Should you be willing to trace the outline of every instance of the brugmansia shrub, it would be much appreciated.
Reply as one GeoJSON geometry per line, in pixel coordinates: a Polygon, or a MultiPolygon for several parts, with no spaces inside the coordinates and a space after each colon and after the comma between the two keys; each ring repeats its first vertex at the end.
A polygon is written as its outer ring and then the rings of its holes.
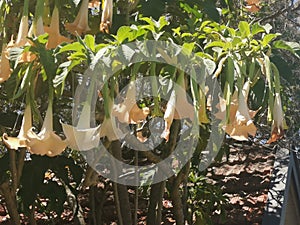
{"type": "MultiPolygon", "coordinates": [[[[8,36],[3,39],[0,69],[0,79],[2,95],[6,102],[2,110],[15,102],[21,102],[21,109],[24,110],[21,126],[18,134],[6,132],[2,136],[2,141],[5,146],[1,166],[1,190],[6,199],[9,212],[15,224],[20,224],[15,199],[20,198],[20,208],[30,215],[38,205],[39,199],[46,198],[51,202],[46,207],[49,212],[54,210],[58,213],[62,213],[62,206],[66,199],[66,189],[76,194],[82,178],[82,168],[75,163],[82,160],[77,150],[88,150],[105,138],[110,144],[118,139],[113,132],[110,115],[115,116],[118,121],[137,128],[149,118],[160,117],[164,119],[165,123],[161,138],[169,142],[171,135],[180,135],[171,131],[173,121],[185,118],[197,117],[197,126],[208,128],[211,103],[202,86],[198,85],[183,72],[161,63],[149,62],[129,65],[108,79],[98,96],[101,100],[98,110],[97,125],[91,128],[90,119],[91,105],[84,105],[76,127],[70,125],[72,98],[78,84],[85,80],[84,73],[99,52],[112,53],[122,45],[135,41],[153,40],[175,42],[186,55],[193,53],[210,62],[212,77],[220,82],[223,93],[219,98],[218,111],[214,116],[224,122],[222,128],[230,137],[239,141],[244,141],[257,134],[255,115],[263,113],[267,110],[267,120],[271,125],[270,137],[268,143],[274,142],[282,137],[286,128],[280,93],[280,75],[275,63],[270,60],[274,49],[288,50],[297,56],[298,44],[278,40],[280,34],[272,33],[270,25],[241,21],[235,26],[229,26],[210,20],[196,8],[181,2],[182,15],[190,14],[186,24],[170,23],[170,18],[163,16],[156,19],[139,16],[134,25],[119,27],[115,34],[107,34],[114,29],[112,25],[113,1],[105,0],[103,4],[101,21],[96,22],[92,15],[96,10],[92,6],[101,4],[94,1],[82,0],[76,8],[72,1],[62,1],[38,0],[34,3],[24,0],[22,15],[18,24],[18,31],[8,43],[8,36]],[[131,83],[138,74],[156,76],[165,76],[185,90],[184,95],[172,87],[168,89],[170,81],[162,85],[159,90],[166,89],[169,97],[167,101],[157,98],[144,99],[140,102],[135,102],[133,108],[127,109],[127,101],[135,99],[136,89],[131,83]],[[129,87],[124,101],[116,105],[112,100],[128,83],[129,87]],[[175,102],[181,106],[188,108],[192,115],[184,115],[180,119],[174,110],[175,102]],[[186,93],[192,95],[192,103],[187,102],[186,93]],[[76,18],[70,19],[73,11],[77,11],[76,18]],[[74,140],[83,136],[82,144],[74,140]],[[49,192],[53,187],[58,195],[49,192]],[[97,34],[98,29],[106,34],[97,34]],[[68,7],[73,9],[64,13],[68,7]],[[249,110],[249,105],[255,106],[249,110]]],[[[195,184],[189,191],[198,198],[202,198],[200,185],[208,186],[200,178],[190,176],[189,181],[195,184]]],[[[179,185],[186,179],[189,173],[185,171],[185,175],[174,177],[167,182],[174,182],[173,188],[179,190],[179,185]]],[[[199,211],[198,219],[210,213],[191,201],[189,207],[199,211]]],[[[179,203],[174,214],[179,225],[183,219],[179,203]]],[[[148,136],[136,129],[135,134],[142,143],[148,136]]],[[[200,132],[198,149],[203,149],[205,136],[200,132]]],[[[200,161],[199,154],[195,154],[193,162],[200,161]]],[[[166,62],[171,59],[159,52],[166,62]]],[[[171,198],[176,202],[177,193],[173,193],[171,198]]],[[[130,1],[130,7],[136,6],[135,1],[130,1]]],[[[159,89],[152,89],[154,97],[159,89]]],[[[218,203],[217,198],[211,200],[218,203]]],[[[125,56],[131,52],[124,52],[125,56]]],[[[212,211],[218,209],[211,207],[212,211]]],[[[185,170],[190,170],[186,165],[185,170]]]]}

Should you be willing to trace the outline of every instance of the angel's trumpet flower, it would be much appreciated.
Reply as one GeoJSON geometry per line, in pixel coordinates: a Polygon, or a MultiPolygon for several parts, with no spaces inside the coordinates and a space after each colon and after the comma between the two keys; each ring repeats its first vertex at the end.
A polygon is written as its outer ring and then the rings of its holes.
{"type": "Polygon", "coordinates": [[[101,32],[109,33],[109,30],[112,25],[113,9],[113,0],[104,0],[104,3],[102,8],[103,10],[101,18],[100,29],[101,32]]]}
{"type": "Polygon", "coordinates": [[[37,37],[45,33],[44,29],[43,20],[44,4],[44,0],[38,0],[36,5],[35,12],[35,16],[31,26],[28,32],[27,36],[32,37],[34,36],[37,37]]]}
{"type": "Polygon", "coordinates": [[[90,30],[90,28],[88,24],[88,10],[89,0],[82,0],[82,2],[78,13],[73,23],[67,23],[65,24],[65,28],[71,33],[75,35],[77,34],[81,35],[81,34],[85,33],[90,30]]]}
{"type": "MultiPolygon", "coordinates": [[[[22,16],[19,27],[16,42],[12,37],[10,41],[7,46],[8,51],[12,48],[18,48],[30,45],[28,41],[27,36],[29,36],[29,34],[28,27],[29,29],[28,20],[28,10],[29,0],[25,0],[24,3],[23,15],[22,16]]],[[[19,60],[17,61],[22,62],[27,62],[32,61],[35,57],[34,55],[29,52],[23,52],[20,56],[19,60]]]]}
{"type": "Polygon", "coordinates": [[[62,140],[53,130],[53,120],[52,101],[50,100],[46,114],[41,131],[37,134],[33,131],[32,127],[27,133],[27,142],[26,140],[28,150],[33,154],[42,155],[46,155],[52,157],[56,156],[62,153],[65,149],[67,145],[67,144],[66,140],[62,140]]]}
{"type": "Polygon", "coordinates": [[[91,108],[89,103],[85,103],[84,105],[81,113],[76,127],[62,123],[62,127],[67,140],[68,146],[73,149],[76,150],[84,151],[89,150],[98,146],[99,144],[100,136],[99,132],[100,126],[99,126],[92,128],[90,126],[90,118],[91,108]]]}
{"type": "Polygon", "coordinates": [[[8,137],[8,136],[5,132],[3,135],[2,139],[5,145],[10,149],[12,149],[16,150],[19,148],[23,147],[27,147],[26,141],[27,137],[27,133],[30,129],[32,126],[32,121],[31,108],[29,104],[28,104],[25,109],[21,127],[20,131],[17,137],[8,137]]]}
{"type": "Polygon", "coordinates": [[[10,67],[9,60],[7,56],[8,52],[7,53],[6,45],[3,45],[2,50],[0,61],[0,83],[2,83],[7,80],[10,76],[12,71],[10,67]]]}
{"type": "Polygon", "coordinates": [[[161,133],[161,138],[164,138],[168,143],[170,133],[170,129],[174,118],[175,113],[176,101],[176,94],[175,90],[172,90],[170,97],[167,103],[166,109],[164,115],[165,124],[165,128],[162,134],[161,133]]]}
{"type": "Polygon", "coordinates": [[[66,37],[61,35],[59,29],[59,11],[56,5],[53,11],[51,22],[49,27],[44,27],[45,32],[49,34],[48,43],[47,41],[46,47],[49,49],[57,47],[60,44],[64,42],[71,42],[71,40],[66,37]]]}
{"type": "Polygon", "coordinates": [[[150,111],[148,107],[141,108],[140,109],[136,103],[136,90],[135,83],[134,81],[130,81],[126,95],[126,97],[123,103],[116,105],[113,106],[113,108],[112,115],[116,117],[122,123],[132,124],[136,124],[141,122],[146,119],[147,116],[149,115],[150,111]]]}
{"type": "Polygon", "coordinates": [[[185,86],[184,73],[181,73],[178,78],[174,90],[172,91],[166,107],[166,110],[164,114],[165,126],[165,128],[161,136],[163,138],[168,142],[170,133],[170,129],[173,121],[173,119],[180,119],[189,118],[192,122],[194,119],[194,108],[187,100],[186,91],[185,86]]]}
{"type": "Polygon", "coordinates": [[[108,140],[111,141],[119,140],[120,135],[117,135],[117,129],[115,129],[113,122],[114,124],[114,122],[111,117],[111,113],[113,110],[114,105],[113,103],[113,99],[106,93],[104,93],[104,102],[106,102],[105,106],[106,114],[100,128],[100,133],[99,131],[100,137],[107,137],[108,140]]]}
{"type": "Polygon", "coordinates": [[[271,137],[268,141],[267,143],[269,144],[276,141],[281,138],[284,134],[284,119],[281,101],[280,95],[281,94],[277,93],[275,94],[275,98],[273,110],[273,117],[272,128],[271,137]]]}
{"type": "MultiPolygon", "coordinates": [[[[250,81],[247,81],[244,85],[242,89],[238,95],[236,91],[232,97],[230,106],[229,123],[224,126],[225,132],[230,135],[233,139],[237,140],[242,141],[248,140],[249,134],[252,136],[255,136],[257,128],[255,126],[252,119],[256,114],[258,110],[257,111],[249,110],[247,104],[248,95],[250,87],[250,81]]],[[[220,104],[220,112],[216,114],[216,117],[220,119],[225,119],[226,112],[226,101],[221,99],[220,104]]]]}
{"type": "Polygon", "coordinates": [[[16,47],[20,47],[24,46],[27,42],[28,41],[26,37],[27,37],[29,27],[28,22],[28,14],[23,14],[19,27],[17,38],[14,45],[16,47]]]}

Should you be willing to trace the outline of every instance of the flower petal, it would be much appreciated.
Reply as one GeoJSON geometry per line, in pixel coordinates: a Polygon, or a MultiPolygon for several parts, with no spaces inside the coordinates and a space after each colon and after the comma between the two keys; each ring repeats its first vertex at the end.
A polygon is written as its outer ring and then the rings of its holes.
{"type": "Polygon", "coordinates": [[[174,118],[175,113],[176,97],[176,93],[174,89],[171,93],[170,97],[167,104],[165,114],[164,112],[165,128],[162,134],[161,133],[161,138],[164,138],[168,143],[170,133],[170,129],[174,118]]]}
{"type": "Polygon", "coordinates": [[[89,150],[98,146],[99,144],[100,138],[99,129],[100,131],[100,126],[98,126],[94,128],[80,129],[67,124],[61,123],[62,125],[63,131],[66,137],[67,142],[69,147],[76,150],[84,151],[89,150]]]}
{"type": "Polygon", "coordinates": [[[136,93],[135,82],[131,81],[128,86],[128,88],[125,99],[122,104],[114,105],[112,111],[112,115],[118,119],[121,123],[134,124],[140,123],[141,122],[146,119],[150,112],[150,109],[147,107],[141,108],[140,109],[136,103],[136,93]]]}
{"type": "Polygon", "coordinates": [[[71,39],[68,39],[68,38],[61,35],[59,29],[59,11],[57,7],[55,7],[52,15],[50,27],[44,27],[45,32],[49,34],[48,43],[47,41],[46,47],[49,49],[57,47],[60,44],[64,42],[71,42],[71,39]]]}
{"type": "Polygon", "coordinates": [[[269,144],[276,141],[284,136],[284,117],[282,107],[281,98],[279,93],[275,93],[275,98],[273,110],[273,117],[272,128],[271,137],[268,141],[267,143],[269,144]]]}
{"type": "Polygon", "coordinates": [[[10,67],[9,60],[7,56],[8,52],[7,53],[7,49],[5,45],[3,45],[2,50],[0,61],[0,83],[2,83],[8,79],[10,77],[12,70],[10,67]]]}
{"type": "Polygon", "coordinates": [[[9,137],[5,132],[2,137],[2,139],[7,148],[15,150],[18,150],[18,148],[25,147],[27,147],[26,143],[26,139],[21,139],[17,137],[9,137]]]}
{"type": "Polygon", "coordinates": [[[110,141],[120,140],[118,139],[122,138],[121,135],[116,134],[117,130],[113,125],[113,120],[112,122],[111,118],[107,118],[105,117],[102,124],[101,125],[99,135],[100,133],[100,137],[108,137],[106,138],[110,141]]]}
{"type": "Polygon", "coordinates": [[[54,133],[54,131],[47,131],[42,137],[34,133],[32,129],[28,131],[27,136],[28,134],[27,143],[27,147],[29,151],[33,154],[42,155],[46,155],[52,157],[53,157],[62,153],[65,149],[67,145],[67,142],[62,140],[59,136],[54,133]]]}
{"type": "Polygon", "coordinates": [[[20,131],[17,137],[8,137],[8,136],[5,132],[3,135],[3,141],[6,146],[10,149],[14,149],[16,150],[19,148],[23,147],[27,147],[26,142],[27,134],[28,130],[32,127],[32,118],[30,105],[27,105],[25,109],[21,127],[20,131]]]}

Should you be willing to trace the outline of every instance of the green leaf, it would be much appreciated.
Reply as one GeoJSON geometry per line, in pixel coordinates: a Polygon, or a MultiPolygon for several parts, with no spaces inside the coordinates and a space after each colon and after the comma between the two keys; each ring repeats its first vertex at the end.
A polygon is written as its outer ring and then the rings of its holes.
{"type": "Polygon", "coordinates": [[[252,34],[253,36],[259,33],[262,33],[266,31],[265,28],[257,23],[256,23],[252,25],[251,28],[252,34]]]}
{"type": "Polygon", "coordinates": [[[94,36],[87,34],[89,35],[85,35],[84,40],[84,41],[86,44],[88,48],[90,48],[94,53],[95,51],[95,40],[94,36]]]}
{"type": "Polygon", "coordinates": [[[127,39],[129,39],[131,30],[131,28],[127,26],[123,26],[119,28],[117,32],[116,36],[114,36],[116,40],[120,43],[122,43],[127,39]]]}
{"type": "Polygon", "coordinates": [[[205,45],[204,49],[206,49],[214,47],[219,47],[224,48],[225,47],[225,43],[221,41],[214,41],[209,43],[206,45],[205,45]]]}
{"type": "Polygon", "coordinates": [[[139,19],[142,21],[144,21],[148,23],[148,25],[145,25],[141,26],[141,28],[150,30],[151,32],[155,32],[155,20],[154,22],[151,18],[145,17],[139,19]]]}
{"type": "Polygon", "coordinates": [[[194,42],[190,43],[184,43],[182,46],[183,53],[188,54],[186,55],[190,55],[193,51],[195,44],[194,42]]]}
{"type": "Polygon", "coordinates": [[[73,42],[75,43],[71,43],[64,46],[59,50],[59,54],[60,53],[71,51],[83,51],[84,49],[84,47],[78,42],[73,42]]]}
{"type": "Polygon", "coordinates": [[[18,98],[24,94],[28,87],[28,85],[31,79],[30,80],[32,73],[31,74],[32,70],[33,63],[30,63],[27,68],[26,67],[25,73],[21,82],[21,84],[17,92],[14,96],[13,99],[17,99],[18,98]]]}
{"type": "Polygon", "coordinates": [[[146,30],[141,28],[140,25],[138,28],[136,25],[132,25],[130,26],[131,30],[131,33],[130,33],[128,41],[130,42],[135,40],[139,37],[144,35],[144,34],[148,32],[146,30]]]}
{"type": "Polygon", "coordinates": [[[164,27],[170,23],[167,21],[165,16],[161,16],[159,19],[157,24],[155,25],[157,26],[159,31],[164,27]]]}
{"type": "Polygon", "coordinates": [[[279,36],[278,32],[277,34],[268,34],[264,36],[262,42],[262,46],[265,47],[274,39],[279,36]]]}
{"type": "Polygon", "coordinates": [[[249,23],[245,21],[241,21],[238,26],[239,30],[241,34],[242,39],[243,38],[245,38],[249,37],[250,33],[250,28],[249,23]]]}

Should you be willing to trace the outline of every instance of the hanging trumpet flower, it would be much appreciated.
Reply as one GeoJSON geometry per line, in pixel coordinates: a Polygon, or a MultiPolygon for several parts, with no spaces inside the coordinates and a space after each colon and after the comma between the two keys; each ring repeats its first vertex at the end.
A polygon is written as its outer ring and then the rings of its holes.
{"type": "Polygon", "coordinates": [[[168,143],[170,133],[170,129],[173,121],[173,119],[180,119],[189,118],[192,122],[194,119],[194,108],[187,100],[186,93],[184,76],[184,72],[180,72],[179,76],[177,80],[177,83],[173,91],[172,91],[166,107],[166,110],[164,116],[165,124],[165,128],[162,134],[161,133],[161,138],[164,138],[168,143]]]}
{"type": "MultiPolygon", "coordinates": [[[[31,36],[29,35],[28,26],[28,14],[29,0],[25,0],[24,2],[23,13],[20,23],[16,41],[14,41],[13,36],[7,46],[8,51],[10,51],[10,49],[16,47],[18,48],[23,47],[27,45],[30,45],[28,41],[27,36],[31,36]]],[[[29,52],[22,52],[22,53],[20,56],[18,61],[21,62],[27,62],[31,61],[36,57],[29,52]]]]}
{"type": "Polygon", "coordinates": [[[28,41],[26,37],[27,37],[29,27],[28,24],[28,8],[29,0],[25,0],[24,3],[23,13],[19,27],[18,33],[16,41],[14,45],[16,47],[20,47],[24,46],[27,42],[28,41]]]}
{"type": "Polygon", "coordinates": [[[106,83],[105,82],[103,89],[104,106],[105,112],[104,120],[103,121],[100,128],[100,137],[108,137],[106,138],[110,141],[114,141],[119,139],[118,135],[116,133],[117,131],[113,125],[114,122],[111,117],[114,105],[113,103],[113,99],[109,94],[108,84],[106,83]]]}
{"type": "Polygon", "coordinates": [[[44,29],[43,20],[44,2],[44,0],[38,0],[37,3],[35,13],[35,17],[31,28],[33,29],[30,32],[31,35],[29,36],[35,35],[33,36],[37,37],[45,33],[44,29]]]}
{"type": "Polygon", "coordinates": [[[71,33],[75,35],[77,34],[80,35],[89,31],[90,31],[90,28],[88,24],[88,10],[89,0],[82,0],[82,2],[78,13],[73,23],[67,23],[65,24],[65,28],[71,33]]]}
{"type": "MultiPolygon", "coordinates": [[[[225,132],[231,136],[232,138],[237,140],[242,141],[248,140],[249,134],[254,137],[257,129],[252,120],[252,119],[256,114],[258,110],[256,111],[249,110],[247,104],[248,95],[250,87],[250,81],[247,81],[244,85],[242,89],[239,94],[236,91],[232,97],[230,106],[229,123],[224,126],[225,132]]],[[[220,112],[215,115],[218,118],[224,120],[226,113],[226,101],[221,99],[220,104],[220,112]]]]}
{"type": "Polygon", "coordinates": [[[134,81],[130,81],[127,92],[126,97],[123,103],[116,105],[113,106],[112,115],[118,118],[118,120],[122,123],[132,124],[136,124],[141,122],[146,119],[147,116],[149,115],[150,111],[148,107],[141,108],[140,109],[136,103],[136,90],[135,83],[134,81]]]}
{"type": "Polygon", "coordinates": [[[7,56],[8,52],[7,53],[6,45],[3,45],[2,47],[2,51],[0,61],[0,83],[2,83],[7,80],[10,76],[12,71],[10,67],[9,60],[7,56]]]}
{"type": "Polygon", "coordinates": [[[25,109],[21,127],[20,131],[17,137],[8,137],[8,136],[5,132],[3,135],[2,139],[5,145],[10,149],[12,149],[17,150],[18,148],[27,147],[26,138],[27,140],[27,133],[30,129],[32,126],[32,117],[30,104],[27,104],[26,108],[25,109]]]}
{"type": "Polygon", "coordinates": [[[64,42],[71,42],[71,40],[66,37],[61,35],[59,29],[59,11],[57,6],[55,6],[53,12],[50,25],[49,27],[44,27],[45,32],[49,34],[48,43],[47,41],[46,47],[49,49],[57,47],[60,44],[64,42]]]}
{"type": "Polygon", "coordinates": [[[102,32],[109,33],[109,29],[110,29],[112,25],[113,9],[113,0],[104,0],[103,3],[104,1],[102,8],[103,11],[102,12],[100,27],[100,31],[102,32]]]}
{"type": "Polygon", "coordinates": [[[283,113],[281,100],[280,95],[281,94],[277,93],[275,94],[275,98],[273,110],[273,119],[272,126],[271,137],[268,141],[267,143],[269,144],[276,141],[281,138],[283,137],[284,133],[284,123],[285,125],[283,113]]]}
{"type": "Polygon", "coordinates": [[[89,99],[89,97],[87,101],[84,105],[82,110],[76,127],[62,123],[62,127],[67,140],[68,146],[73,149],[76,150],[84,151],[89,150],[98,146],[100,138],[99,129],[100,129],[100,125],[96,127],[92,128],[90,126],[90,120],[91,108],[89,99]]]}
{"type": "Polygon", "coordinates": [[[100,137],[99,131],[100,125],[96,127],[91,128],[91,104],[95,89],[95,81],[92,79],[88,88],[89,93],[88,93],[86,101],[85,101],[76,127],[62,123],[62,127],[69,147],[75,150],[86,151],[94,148],[99,145],[100,137]]]}
{"type": "Polygon", "coordinates": [[[28,150],[33,154],[42,155],[46,155],[50,157],[53,157],[58,155],[62,153],[65,149],[67,145],[67,144],[66,140],[62,140],[53,130],[53,111],[52,107],[53,95],[53,90],[51,90],[50,93],[48,106],[43,124],[41,131],[37,134],[33,131],[33,128],[29,129],[27,133],[27,140],[26,142],[28,150]]]}

